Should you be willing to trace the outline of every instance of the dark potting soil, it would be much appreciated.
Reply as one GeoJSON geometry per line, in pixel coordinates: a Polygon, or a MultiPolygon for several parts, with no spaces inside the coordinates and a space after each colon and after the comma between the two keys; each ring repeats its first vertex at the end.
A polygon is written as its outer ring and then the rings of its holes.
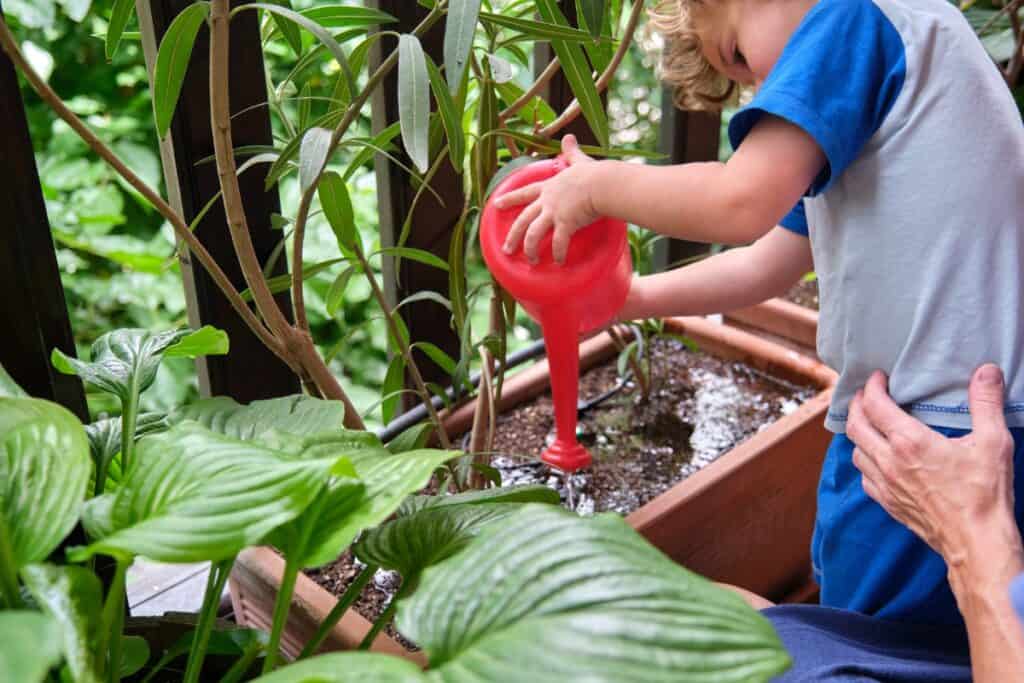
{"type": "MultiPolygon", "coordinates": [[[[560,492],[563,505],[582,514],[613,511],[628,515],[772,422],[795,409],[817,391],[811,387],[795,386],[742,365],[692,350],[675,339],[658,339],[651,344],[652,392],[646,401],[636,382],[630,379],[618,393],[584,413],[579,420],[579,437],[594,456],[594,465],[567,478],[536,459],[555,433],[550,392],[499,417],[492,463],[501,473],[504,486],[543,483],[560,492]]],[[[402,579],[394,572],[378,571],[355,604],[356,611],[373,622],[390,602],[402,579]]],[[[335,562],[306,574],[334,595],[340,596],[363,567],[348,551],[335,562]]],[[[598,396],[620,383],[615,359],[586,373],[580,380],[580,398],[586,400],[598,396]]],[[[416,648],[388,625],[386,632],[411,650],[416,648]]]]}
{"type": "Polygon", "coordinates": [[[786,300],[814,310],[819,310],[819,296],[817,280],[801,280],[782,297],[786,300]]]}

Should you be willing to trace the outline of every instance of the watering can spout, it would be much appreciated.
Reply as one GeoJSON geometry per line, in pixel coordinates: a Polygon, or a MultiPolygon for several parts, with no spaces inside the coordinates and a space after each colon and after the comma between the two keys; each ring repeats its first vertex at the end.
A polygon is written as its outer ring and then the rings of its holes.
{"type": "Polygon", "coordinates": [[[506,255],[501,247],[512,224],[524,207],[498,209],[493,202],[496,198],[525,185],[545,180],[567,168],[567,162],[560,157],[525,166],[509,176],[494,191],[485,206],[481,221],[480,238],[485,261],[497,280],[542,327],[549,363],[556,424],[556,441],[540,456],[544,462],[565,472],[572,472],[591,464],[591,455],[576,440],[576,409],[579,374],[578,343],[580,334],[599,329],[612,322],[624,303],[630,286],[632,269],[625,222],[602,218],[576,232],[571,241],[564,265],[554,262],[551,253],[551,235],[541,241],[539,262],[531,264],[521,251],[506,255]]]}

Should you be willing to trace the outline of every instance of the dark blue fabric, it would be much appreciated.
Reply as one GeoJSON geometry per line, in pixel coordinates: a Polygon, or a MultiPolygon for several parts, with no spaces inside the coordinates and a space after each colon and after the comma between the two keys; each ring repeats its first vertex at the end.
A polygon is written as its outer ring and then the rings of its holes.
{"type": "Polygon", "coordinates": [[[827,165],[809,190],[810,197],[823,192],[856,159],[865,144],[878,130],[902,89],[907,71],[903,40],[895,27],[871,0],[820,0],[807,14],[787,43],[780,57],[750,104],[736,113],[729,125],[730,140],[735,150],[764,113],[778,116],[800,127],[815,139],[827,158],[827,165]]]}
{"type": "MultiPolygon", "coordinates": [[[[843,434],[834,437],[824,461],[818,494],[818,511],[811,551],[815,574],[821,589],[821,605],[851,610],[897,621],[961,626],[963,622],[947,580],[947,568],[942,558],[907,528],[888,515],[883,508],[863,493],[861,473],[852,464],[853,443],[843,434]]],[[[1010,429],[1015,442],[1014,460],[1017,472],[1024,472],[1024,428],[1010,429]]],[[[1016,476],[1014,481],[1018,526],[1024,521],[1024,476],[1016,476]]],[[[966,430],[932,427],[938,432],[950,437],[964,436],[966,430]]]]}
{"type": "Polygon", "coordinates": [[[805,236],[809,236],[809,230],[803,200],[800,200],[796,206],[784,217],[780,223],[781,226],[795,233],[805,236]]]}
{"type": "Polygon", "coordinates": [[[937,625],[917,625],[888,621],[838,609],[808,605],[784,605],[763,610],[762,614],[771,621],[793,661],[790,671],[772,680],[778,683],[809,683],[813,682],[846,683],[877,681],[889,683],[958,683],[972,680],[966,633],[963,628],[937,625]]]}

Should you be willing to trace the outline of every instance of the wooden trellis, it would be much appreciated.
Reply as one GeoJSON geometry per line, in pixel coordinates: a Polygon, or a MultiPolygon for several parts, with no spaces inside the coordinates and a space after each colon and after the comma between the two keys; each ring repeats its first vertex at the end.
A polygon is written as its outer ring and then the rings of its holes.
{"type": "MultiPolygon", "coordinates": [[[[0,153],[7,162],[8,176],[0,188],[0,215],[4,216],[4,239],[0,247],[0,284],[5,292],[0,309],[9,331],[0,339],[0,362],[34,395],[54,399],[86,418],[84,395],[79,379],[55,373],[48,360],[54,346],[73,354],[74,345],[27,124],[12,64],[0,53],[0,153]]],[[[241,401],[296,393],[299,389],[297,378],[248,331],[203,270],[184,257],[182,265],[190,322],[226,328],[233,342],[230,355],[199,363],[200,386],[205,393],[231,396],[241,401]]],[[[200,33],[170,133],[161,150],[170,201],[190,221],[218,190],[215,167],[198,162],[212,154],[209,112],[207,36],[200,33]]],[[[272,140],[266,97],[257,14],[241,13],[232,24],[231,100],[233,111],[246,113],[233,119],[233,135],[236,145],[270,144],[272,140]]],[[[463,206],[462,181],[447,161],[431,182],[442,201],[426,195],[415,208],[407,245],[447,258],[450,235],[463,206]]],[[[719,140],[719,117],[682,112],[667,104],[662,121],[661,149],[673,163],[716,159],[719,140]]],[[[385,159],[377,158],[382,243],[394,245],[407,218],[414,194],[404,171],[385,159]]],[[[265,192],[260,172],[249,172],[240,181],[256,252],[264,264],[283,236],[271,226],[271,216],[281,210],[277,191],[265,192]]],[[[402,311],[413,341],[429,341],[455,357],[459,348],[445,309],[426,300],[402,311]]],[[[388,297],[393,305],[418,290],[432,290],[447,296],[448,276],[439,270],[405,259],[397,277],[392,264],[385,262],[388,297]]],[[[157,43],[172,20],[192,0],[136,0],[147,61],[152,66],[157,43]]],[[[234,259],[221,208],[215,207],[199,225],[196,233],[240,289],[245,285],[234,259]]],[[[393,75],[376,93],[373,103],[375,128],[398,120],[397,89],[393,75]]],[[[375,0],[376,6],[400,19],[396,31],[410,32],[426,12],[412,0],[375,0]]],[[[556,76],[548,86],[547,97],[557,109],[573,99],[565,80],[556,76]]],[[[427,54],[441,61],[443,30],[441,25],[421,39],[427,54]]],[[[702,247],[676,242],[662,261],[673,262],[700,252],[702,247]]],[[[568,130],[589,143],[594,140],[581,117],[568,130]]],[[[423,363],[427,381],[445,381],[444,373],[430,363],[423,363]]],[[[567,17],[575,18],[575,0],[559,0],[567,17]]],[[[272,271],[274,275],[287,273],[286,259],[280,258],[272,271]]],[[[551,55],[543,47],[536,53],[542,66],[551,55]]],[[[387,51],[393,44],[387,37],[377,44],[387,51]]],[[[290,313],[285,293],[280,295],[285,312],[290,313]]]]}

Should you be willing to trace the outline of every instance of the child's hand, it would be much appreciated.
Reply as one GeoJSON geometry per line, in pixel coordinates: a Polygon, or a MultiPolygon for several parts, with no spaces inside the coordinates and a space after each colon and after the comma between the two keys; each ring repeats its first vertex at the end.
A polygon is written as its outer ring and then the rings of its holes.
{"type": "Polygon", "coordinates": [[[541,239],[553,226],[555,230],[552,245],[553,256],[556,262],[564,263],[572,233],[594,222],[599,217],[594,209],[588,177],[596,162],[581,151],[574,136],[568,135],[563,138],[562,150],[569,167],[546,181],[530,184],[504,195],[497,200],[497,207],[503,209],[529,203],[511,227],[503,247],[506,254],[514,253],[522,241],[524,250],[531,263],[538,262],[538,249],[541,239]]]}

